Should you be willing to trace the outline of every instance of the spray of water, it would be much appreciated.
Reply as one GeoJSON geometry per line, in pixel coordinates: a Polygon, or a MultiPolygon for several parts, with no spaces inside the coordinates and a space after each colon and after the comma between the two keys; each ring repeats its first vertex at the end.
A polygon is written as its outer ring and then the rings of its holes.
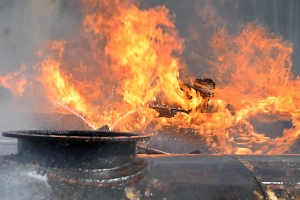
{"type": "MultiPolygon", "coordinates": [[[[95,127],[82,116],[78,113],[72,109],[62,103],[58,101],[52,103],[57,107],[61,107],[67,110],[71,113],[78,117],[79,118],[84,121],[84,123],[88,125],[92,130],[96,130],[97,128],[95,127]]],[[[129,116],[137,112],[142,108],[144,107],[140,107],[135,110],[130,111],[124,114],[124,115],[114,122],[110,128],[110,130],[114,130],[115,127],[124,119],[128,116],[129,116]]]]}
{"type": "Polygon", "coordinates": [[[111,130],[115,130],[114,129],[120,122],[121,121],[128,116],[133,114],[140,110],[140,109],[144,107],[140,107],[135,110],[130,111],[124,114],[124,115],[114,122],[114,124],[112,124],[111,129],[111,130]]]}
{"type": "Polygon", "coordinates": [[[90,123],[82,116],[78,113],[67,106],[63,104],[60,102],[54,102],[54,105],[60,107],[61,107],[67,110],[71,113],[78,117],[79,118],[84,121],[84,123],[88,125],[92,130],[96,130],[98,128],[96,128],[90,123]]]}

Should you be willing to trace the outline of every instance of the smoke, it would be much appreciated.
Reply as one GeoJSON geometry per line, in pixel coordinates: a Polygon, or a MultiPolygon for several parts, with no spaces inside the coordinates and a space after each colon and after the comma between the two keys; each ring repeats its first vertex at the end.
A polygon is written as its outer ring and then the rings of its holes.
{"type": "MultiPolygon", "coordinates": [[[[76,2],[63,0],[26,0],[22,1],[16,0],[0,0],[0,78],[18,72],[22,66],[26,66],[26,71],[22,71],[22,75],[26,76],[27,82],[23,96],[14,96],[10,89],[0,83],[0,132],[7,130],[26,129],[32,129],[55,128],[50,124],[60,124],[53,121],[50,123],[46,122],[48,119],[44,117],[44,121],[39,117],[26,114],[26,112],[39,112],[44,101],[43,97],[36,97],[33,93],[41,93],[37,87],[34,92],[31,86],[35,84],[34,75],[34,67],[37,62],[37,58],[36,54],[41,45],[49,39],[64,37],[72,34],[79,25],[81,20],[80,15],[76,6],[76,2]]],[[[70,124],[70,128],[73,126],[70,124]]]]}
{"type": "Polygon", "coordinates": [[[212,33],[223,26],[232,33],[238,32],[245,24],[253,22],[264,25],[269,31],[277,35],[281,35],[286,40],[292,43],[294,51],[292,56],[293,66],[292,70],[294,75],[296,76],[300,74],[300,60],[299,56],[300,48],[300,24],[296,21],[300,21],[300,1],[294,0],[287,1],[275,0],[252,0],[248,1],[230,0],[192,0],[188,1],[180,0],[175,1],[173,0],[157,0],[148,2],[150,1],[140,3],[143,6],[151,6],[164,3],[170,10],[176,14],[176,26],[179,30],[180,35],[185,39],[185,50],[184,57],[189,67],[195,75],[204,76],[210,66],[207,64],[210,54],[207,42],[209,41],[212,33]],[[199,71],[199,66],[203,69],[199,71]],[[202,59],[206,56],[206,60],[202,59]]]}

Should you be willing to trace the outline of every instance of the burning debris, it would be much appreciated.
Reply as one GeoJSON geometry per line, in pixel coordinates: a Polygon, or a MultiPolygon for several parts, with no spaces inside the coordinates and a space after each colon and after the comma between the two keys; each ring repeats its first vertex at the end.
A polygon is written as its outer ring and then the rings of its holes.
{"type": "MultiPolygon", "coordinates": [[[[189,86],[188,84],[182,84],[181,83],[182,87],[181,89],[187,93],[189,92],[185,91],[185,87],[188,87],[189,89],[193,89],[197,92],[199,92],[201,96],[205,99],[206,98],[213,97],[214,95],[214,93],[209,90],[211,90],[215,89],[215,82],[211,79],[208,78],[204,79],[195,79],[193,83],[193,86],[189,86]]],[[[191,99],[194,97],[190,96],[189,98],[191,99]]]]}
{"type": "MultiPolygon", "coordinates": [[[[299,199],[299,175],[300,163],[298,155],[271,156],[257,154],[282,154],[290,151],[299,139],[300,127],[300,97],[299,92],[300,78],[292,79],[291,66],[292,45],[281,37],[272,33],[263,26],[255,23],[251,23],[240,26],[240,30],[227,32],[225,25],[219,26],[216,22],[221,22],[211,10],[202,14],[207,27],[212,29],[211,38],[205,39],[207,55],[192,55],[202,60],[210,69],[202,76],[211,78],[194,78],[188,74],[194,74],[201,77],[198,73],[191,73],[183,57],[186,43],[175,27],[175,18],[165,6],[141,9],[131,0],[78,0],[82,18],[81,30],[72,36],[64,39],[49,41],[37,53],[40,61],[35,68],[35,80],[28,84],[34,96],[41,91],[33,88],[43,88],[44,94],[41,94],[54,111],[61,114],[70,113],[86,124],[91,130],[77,130],[61,131],[53,130],[17,131],[3,132],[4,136],[18,138],[18,154],[0,156],[0,195],[6,199],[73,199],[166,199],[266,199],[270,198],[299,199]],[[147,143],[138,143],[153,136],[157,141],[177,149],[179,143],[185,145],[185,155],[173,155],[163,148],[151,148],[151,141],[147,143]],[[280,130],[270,135],[267,132],[270,127],[280,130]],[[225,155],[203,155],[208,153],[225,155]],[[207,148],[201,148],[200,143],[207,148]]],[[[23,66],[20,71],[0,76],[0,93],[9,96],[8,89],[14,97],[22,96],[26,82],[23,66]]],[[[51,118],[65,127],[67,116],[60,118],[55,115],[51,118]]],[[[74,129],[79,123],[73,118],[69,118],[74,129]]],[[[37,118],[50,124],[47,119],[38,114],[37,118]]],[[[195,33],[195,38],[203,40],[200,34],[195,33]]]]}
{"type": "MultiPolygon", "coordinates": [[[[182,83],[179,85],[181,85],[180,89],[186,93],[188,99],[193,99],[193,96],[191,96],[191,90],[197,91],[196,92],[196,94],[200,95],[203,99],[203,101],[197,106],[193,109],[199,112],[208,112],[208,110],[209,102],[210,98],[214,96],[214,93],[210,91],[214,89],[215,89],[215,82],[211,79],[208,78],[204,79],[195,79],[193,85],[194,86],[191,86],[187,84],[182,83]]],[[[159,114],[158,118],[159,117],[165,117],[169,118],[173,117],[179,112],[180,112],[188,114],[193,110],[185,110],[182,108],[173,108],[170,106],[155,102],[151,104],[149,104],[149,108],[156,110],[159,114]]]]}
{"type": "MultiPolygon", "coordinates": [[[[207,143],[221,153],[268,153],[275,154],[285,152],[298,140],[298,96],[297,89],[300,84],[299,79],[291,80],[291,63],[292,46],[280,37],[271,33],[263,26],[252,23],[246,25],[241,31],[230,35],[225,28],[214,31],[209,41],[211,56],[207,62],[211,68],[207,76],[213,78],[194,79],[189,85],[181,81],[181,71],[189,71],[187,66],[179,59],[179,55],[183,52],[184,40],[180,38],[174,24],[174,20],[166,7],[162,6],[141,10],[130,1],[122,1],[116,0],[109,3],[101,0],[87,0],[82,2],[82,13],[84,17],[82,23],[82,32],[75,38],[62,41],[49,41],[45,49],[40,51],[39,79],[42,84],[49,102],[59,102],[56,106],[58,112],[72,112],[89,123],[91,127],[99,127],[105,123],[115,131],[136,132],[146,132],[163,131],[164,127],[171,127],[175,129],[192,129],[196,131],[200,138],[207,138],[207,143]],[[282,136],[274,139],[255,131],[249,120],[261,113],[267,113],[274,115],[288,113],[294,128],[284,130],[282,136]],[[219,85],[216,89],[215,82],[219,85]]],[[[191,80],[185,76],[182,80],[191,80]]]]}
{"type": "MultiPolygon", "coordinates": [[[[261,153],[276,154],[286,152],[298,141],[300,131],[299,94],[300,78],[292,79],[291,66],[292,45],[281,37],[272,33],[265,27],[256,23],[244,24],[240,30],[228,32],[216,13],[203,11],[203,20],[207,20],[206,28],[211,31],[210,38],[206,38],[208,55],[192,55],[205,63],[206,71],[205,78],[193,79],[189,74],[197,74],[189,71],[196,66],[188,66],[184,60],[185,40],[181,38],[175,26],[175,18],[164,5],[141,9],[130,0],[121,1],[86,0],[78,2],[82,18],[80,31],[72,37],[49,41],[37,52],[39,62],[35,67],[35,77],[38,82],[27,84],[31,87],[32,96],[40,95],[47,99],[46,107],[60,113],[73,113],[94,129],[106,123],[114,131],[149,133],[163,131],[166,127],[175,130],[193,129],[202,141],[213,148],[220,153],[261,153]],[[252,125],[252,119],[261,114],[273,115],[279,118],[284,115],[293,126],[284,129],[282,134],[275,138],[261,132],[252,125]],[[39,89],[43,87],[43,95],[39,89]],[[215,19],[216,21],[209,20],[205,18],[215,19]]],[[[24,80],[17,85],[1,76],[0,85],[10,89],[15,96],[23,93],[24,80]]],[[[194,33],[195,37],[202,40],[200,33],[194,33]]],[[[23,80],[21,74],[14,74],[23,80]]]]}

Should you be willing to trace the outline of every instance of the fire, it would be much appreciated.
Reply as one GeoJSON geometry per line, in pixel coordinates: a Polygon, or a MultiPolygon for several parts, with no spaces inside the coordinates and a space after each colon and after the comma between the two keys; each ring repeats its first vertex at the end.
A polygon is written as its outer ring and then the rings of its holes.
{"type": "Polygon", "coordinates": [[[218,32],[213,36],[211,45],[215,52],[217,58],[211,70],[214,78],[220,82],[219,87],[216,91],[216,96],[234,106],[236,111],[231,126],[229,127],[237,129],[229,132],[233,142],[239,146],[238,140],[242,141],[244,148],[237,148],[237,153],[249,152],[249,147],[260,146],[254,153],[278,153],[287,151],[292,144],[297,140],[299,127],[297,128],[299,111],[298,112],[299,98],[297,88],[299,84],[299,80],[292,80],[291,68],[292,66],[291,56],[292,52],[292,46],[281,38],[270,33],[262,26],[254,24],[248,24],[244,30],[237,36],[230,36],[224,29],[218,32]],[[251,117],[255,117],[259,114],[267,114],[276,116],[280,119],[284,118],[292,121],[294,128],[284,130],[282,136],[272,139],[256,132],[250,122],[251,117]],[[234,96],[239,98],[232,98],[234,96]]]}
{"type": "MultiPolygon", "coordinates": [[[[52,57],[47,56],[41,63],[41,80],[51,101],[56,102],[73,109],[97,127],[105,123],[120,130],[132,131],[137,128],[130,127],[131,122],[121,128],[120,125],[116,126],[115,122],[124,123],[129,118],[139,116],[141,125],[144,126],[157,116],[157,112],[148,108],[148,104],[155,101],[159,98],[169,104],[180,105],[186,109],[191,109],[193,104],[189,103],[186,94],[180,89],[179,78],[179,70],[184,67],[174,53],[181,53],[183,40],[178,35],[167,9],[163,7],[158,7],[146,11],[142,11],[132,4],[124,2],[108,3],[104,1],[98,1],[99,10],[90,8],[89,4],[95,6],[94,1],[86,1],[85,8],[86,17],[83,22],[84,32],[78,49],[65,49],[66,42],[53,41],[48,43],[49,49],[53,53],[52,57]],[[70,56],[81,52],[83,43],[88,43],[89,47],[77,64],[63,59],[63,54],[70,56]],[[109,10],[115,14],[109,15],[102,10],[109,10]],[[87,58],[93,66],[86,66],[87,58]],[[91,76],[84,80],[83,73],[91,76]],[[117,120],[123,117],[124,121],[117,120]],[[85,92],[90,88],[90,93],[85,92]]],[[[43,57],[45,53],[41,52],[38,56],[43,57]]]]}
{"type": "Polygon", "coordinates": [[[10,90],[12,93],[14,97],[18,97],[22,96],[25,89],[26,81],[26,79],[24,73],[26,68],[25,65],[21,65],[21,67],[19,71],[7,74],[8,75],[0,75],[0,86],[4,87],[10,90]]]}
{"type": "Polygon", "coordinates": [[[223,28],[215,31],[211,38],[210,45],[213,59],[209,60],[210,68],[210,76],[218,83],[215,92],[215,97],[209,101],[203,97],[194,89],[185,87],[182,80],[188,80],[188,77],[183,77],[188,68],[179,57],[184,49],[184,40],[180,38],[174,24],[174,17],[165,6],[160,6],[146,10],[142,10],[129,1],[82,0],[84,18],[82,24],[82,32],[76,37],[62,41],[49,41],[46,48],[38,53],[42,63],[38,64],[39,74],[39,80],[43,85],[49,102],[53,103],[59,112],[71,112],[76,114],[87,121],[91,128],[96,128],[106,124],[114,130],[123,131],[148,132],[156,130],[164,130],[164,127],[174,127],[174,129],[193,129],[214,149],[222,153],[268,153],[272,154],[286,152],[297,141],[300,126],[299,115],[300,96],[297,91],[300,85],[299,79],[292,79],[291,68],[292,45],[279,36],[274,35],[261,25],[250,23],[241,32],[234,34],[230,34],[223,28]],[[257,132],[251,123],[251,119],[261,114],[270,115],[283,119],[291,120],[293,127],[285,130],[281,136],[273,139],[262,133],[257,132]],[[165,105],[170,108],[177,108],[187,112],[179,112],[173,117],[160,117],[158,112],[150,106],[152,104],[165,105]],[[208,104],[207,111],[200,111],[200,105],[208,104]]]}

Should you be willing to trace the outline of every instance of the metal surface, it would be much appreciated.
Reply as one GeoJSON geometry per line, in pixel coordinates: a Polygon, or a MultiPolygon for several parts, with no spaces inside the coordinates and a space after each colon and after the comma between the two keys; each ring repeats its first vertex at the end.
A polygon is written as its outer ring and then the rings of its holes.
{"type": "Polygon", "coordinates": [[[70,168],[66,169],[57,167],[53,167],[41,166],[37,164],[27,164],[19,161],[16,156],[0,156],[0,193],[4,199],[43,199],[81,199],[175,199],[274,199],[274,197],[288,199],[299,199],[300,188],[298,186],[300,178],[299,167],[300,169],[300,158],[298,155],[276,156],[230,156],[222,155],[218,156],[208,155],[139,155],[135,162],[109,170],[95,170],[70,168]],[[278,194],[276,188],[279,188],[286,195],[278,194]],[[270,182],[268,187],[264,186],[265,182],[270,182]]]}
{"type": "Polygon", "coordinates": [[[64,131],[48,130],[30,130],[28,131],[9,131],[3,132],[2,136],[8,137],[28,139],[28,138],[33,139],[33,138],[40,139],[54,140],[67,141],[82,141],[86,142],[101,141],[105,142],[106,141],[122,142],[131,141],[135,141],[144,140],[149,138],[153,135],[147,134],[149,135],[138,135],[133,133],[117,132],[109,131],[111,132],[103,131],[91,131],[83,130],[85,131],[77,130],[64,131]]]}
{"type": "Polygon", "coordinates": [[[257,179],[266,195],[271,199],[275,197],[279,199],[300,199],[300,159],[299,155],[290,156],[276,155],[271,156],[236,156],[234,157],[246,166],[257,179]]]}
{"type": "MultiPolygon", "coordinates": [[[[300,156],[296,155],[275,156],[257,155],[250,156],[222,155],[156,155],[136,154],[137,139],[128,140],[118,140],[118,136],[124,138],[124,133],[114,133],[116,140],[103,141],[87,140],[64,140],[65,137],[102,137],[113,137],[111,132],[87,131],[86,133],[74,131],[70,132],[64,131],[39,131],[29,132],[25,131],[18,140],[18,154],[12,155],[0,156],[0,189],[1,199],[7,200],[14,199],[32,200],[39,199],[63,200],[72,199],[131,199],[254,199],[272,199],[276,198],[287,199],[299,199],[300,189],[300,156]],[[29,137],[32,133],[38,135],[45,135],[48,137],[29,137]],[[49,139],[58,136],[58,140],[49,139]]],[[[136,136],[138,135],[125,133],[126,137],[136,136]]],[[[15,136],[16,132],[9,132],[8,135],[15,136]]]]}
{"type": "Polygon", "coordinates": [[[36,163],[41,166],[71,168],[106,169],[127,164],[135,159],[136,155],[136,149],[137,141],[144,140],[150,138],[150,135],[139,135],[132,133],[109,132],[105,131],[57,131],[44,130],[40,131],[19,131],[3,132],[3,136],[18,138],[18,156],[18,161],[28,164],[32,163],[36,163]]]}

